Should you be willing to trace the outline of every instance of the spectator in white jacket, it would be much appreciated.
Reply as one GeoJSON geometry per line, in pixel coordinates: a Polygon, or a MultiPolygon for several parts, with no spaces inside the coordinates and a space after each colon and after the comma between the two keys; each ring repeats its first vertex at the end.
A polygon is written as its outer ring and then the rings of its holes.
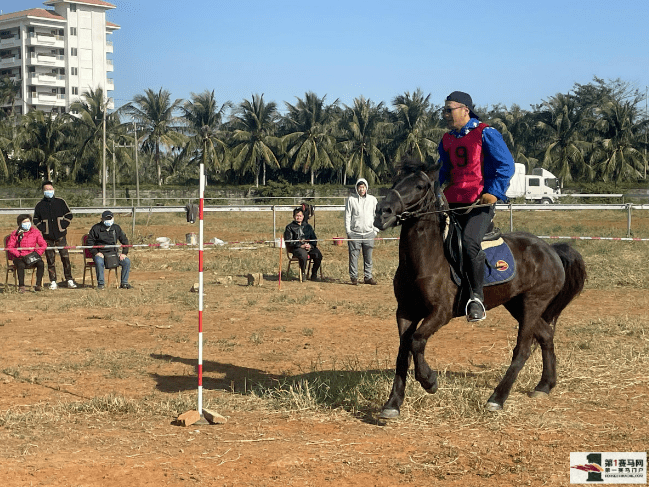
{"type": "Polygon", "coordinates": [[[358,285],[358,257],[362,249],[364,264],[364,283],[374,285],[378,284],[372,274],[372,254],[374,246],[374,239],[378,232],[377,228],[373,225],[377,203],[377,199],[371,195],[367,194],[368,184],[364,178],[359,178],[355,186],[356,192],[348,197],[345,207],[345,226],[348,239],[349,261],[349,273],[352,285],[358,285]]]}

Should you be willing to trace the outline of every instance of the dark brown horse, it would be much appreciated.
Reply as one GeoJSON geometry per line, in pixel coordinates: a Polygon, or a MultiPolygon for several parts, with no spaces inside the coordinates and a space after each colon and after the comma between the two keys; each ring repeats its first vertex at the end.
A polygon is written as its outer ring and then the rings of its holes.
{"type": "MultiPolygon", "coordinates": [[[[432,370],[425,360],[424,353],[428,339],[456,315],[454,311],[460,288],[451,279],[450,266],[445,257],[443,246],[443,229],[448,205],[441,195],[437,181],[437,167],[428,170],[423,164],[403,168],[399,180],[376,209],[375,227],[383,230],[398,224],[402,225],[399,247],[399,265],[394,278],[394,290],[398,305],[396,314],[400,340],[393,386],[389,398],[379,415],[383,418],[398,417],[405,395],[405,384],[411,353],[414,361],[415,377],[427,392],[434,393],[438,390],[437,372],[432,370]]],[[[484,287],[485,307],[489,309],[503,305],[519,323],[518,336],[511,365],[487,402],[487,408],[493,411],[501,409],[520,371],[530,355],[533,341],[537,341],[541,347],[543,367],[541,378],[532,395],[547,395],[556,384],[555,354],[553,340],[554,331],[558,317],[571,300],[581,292],[586,278],[585,264],[580,254],[569,245],[559,243],[551,246],[535,236],[527,233],[517,232],[502,235],[511,248],[516,264],[516,275],[507,283],[484,287]]]]}

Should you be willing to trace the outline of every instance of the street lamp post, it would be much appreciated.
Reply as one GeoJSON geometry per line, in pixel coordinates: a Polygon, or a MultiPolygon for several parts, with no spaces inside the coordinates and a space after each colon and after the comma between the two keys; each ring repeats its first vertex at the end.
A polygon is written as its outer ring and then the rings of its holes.
{"type": "Polygon", "coordinates": [[[136,195],[138,207],[140,204],[140,199],[139,180],[139,176],[138,153],[138,144],[137,131],[136,122],[133,118],[135,140],[134,141],[135,156],[136,174],[136,195]]]}
{"type": "Polygon", "coordinates": [[[106,114],[107,102],[103,108],[103,143],[102,166],[102,206],[106,207],[106,114]]]}

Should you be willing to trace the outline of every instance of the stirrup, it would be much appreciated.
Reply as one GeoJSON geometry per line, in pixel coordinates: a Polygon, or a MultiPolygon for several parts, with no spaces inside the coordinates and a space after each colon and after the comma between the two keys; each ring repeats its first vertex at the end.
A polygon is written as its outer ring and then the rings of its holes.
{"type": "Polygon", "coordinates": [[[486,319],[486,311],[484,306],[482,302],[479,298],[472,298],[467,301],[467,303],[465,309],[465,314],[468,322],[474,322],[481,321],[486,319]],[[479,304],[482,310],[482,314],[481,317],[473,319],[469,317],[469,308],[470,304],[475,302],[479,304]]]}

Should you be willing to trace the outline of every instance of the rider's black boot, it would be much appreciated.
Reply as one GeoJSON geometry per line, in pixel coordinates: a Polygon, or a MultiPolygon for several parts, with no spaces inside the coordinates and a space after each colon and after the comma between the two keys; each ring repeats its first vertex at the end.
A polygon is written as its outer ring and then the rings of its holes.
{"type": "Polygon", "coordinates": [[[486,311],[484,306],[483,283],[484,278],[485,254],[481,250],[474,259],[468,262],[467,275],[472,292],[471,297],[467,303],[465,312],[466,312],[467,321],[472,322],[485,320],[486,316],[486,311]]]}

